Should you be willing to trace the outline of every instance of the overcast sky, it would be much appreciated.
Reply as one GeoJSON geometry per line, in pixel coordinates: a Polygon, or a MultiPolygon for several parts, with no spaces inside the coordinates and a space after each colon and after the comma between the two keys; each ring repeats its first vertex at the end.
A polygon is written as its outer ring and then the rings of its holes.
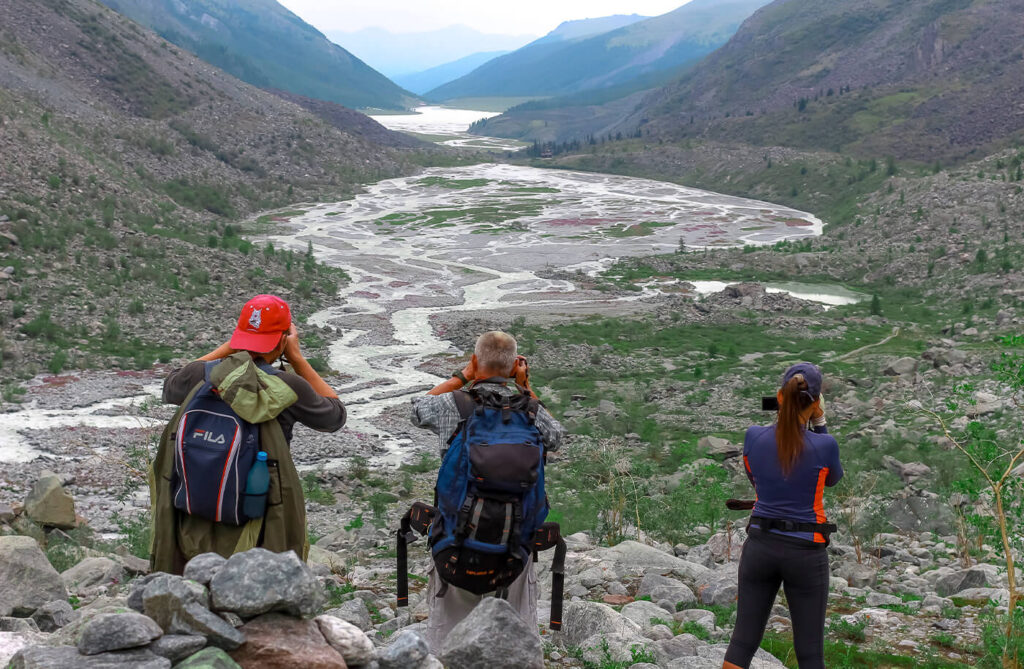
{"type": "Polygon", "coordinates": [[[286,7],[323,32],[339,30],[349,32],[372,26],[382,27],[392,32],[422,32],[457,24],[467,25],[482,32],[494,34],[530,34],[539,36],[553,30],[561,21],[619,14],[659,15],[675,9],[690,0],[515,0],[511,2],[498,2],[490,0],[339,0],[278,0],[286,7]]]}

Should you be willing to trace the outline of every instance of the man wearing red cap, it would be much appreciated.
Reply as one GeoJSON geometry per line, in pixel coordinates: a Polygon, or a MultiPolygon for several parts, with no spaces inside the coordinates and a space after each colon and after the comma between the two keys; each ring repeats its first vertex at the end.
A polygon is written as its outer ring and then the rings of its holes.
{"type": "Polygon", "coordinates": [[[346,410],[336,394],[303,357],[288,303],[273,295],[258,295],[244,305],[231,339],[197,360],[169,374],[164,383],[163,401],[181,406],[165,430],[152,468],[150,481],[154,531],[151,567],[156,570],[179,574],[188,560],[204,552],[216,552],[226,557],[259,545],[275,552],[293,550],[304,560],[308,553],[305,520],[305,506],[300,481],[290,455],[290,443],[296,421],[321,432],[335,432],[345,424],[346,410]],[[175,438],[184,408],[208,381],[216,393],[242,420],[259,427],[259,449],[266,452],[270,478],[265,517],[253,519],[240,526],[214,522],[174,507],[171,483],[175,475],[175,438]],[[273,370],[271,364],[282,358],[291,365],[292,371],[273,370]]]}

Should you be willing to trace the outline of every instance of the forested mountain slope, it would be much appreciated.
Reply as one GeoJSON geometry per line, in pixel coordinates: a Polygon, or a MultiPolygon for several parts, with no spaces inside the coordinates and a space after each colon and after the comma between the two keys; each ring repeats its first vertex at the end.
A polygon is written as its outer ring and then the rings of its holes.
{"type": "Polygon", "coordinates": [[[281,98],[238,81],[92,0],[7,0],[0,5],[0,268],[7,268],[0,281],[2,336],[5,375],[117,358],[143,366],[205,329],[199,309],[237,308],[245,294],[274,287],[301,306],[330,290],[334,279],[319,268],[268,250],[254,259],[252,245],[240,238],[236,220],[249,213],[313,198],[344,198],[368,181],[411,171],[404,155],[359,136],[362,125],[346,133],[281,98]]]}
{"type": "Polygon", "coordinates": [[[924,160],[963,158],[1020,136],[1024,123],[1020,102],[1024,95],[1024,0],[778,0],[751,17],[729,42],[676,82],[653,94],[619,126],[624,129],[641,128],[645,134],[667,138],[703,136],[769,145],[773,144],[856,151],[924,160]]]}
{"type": "Polygon", "coordinates": [[[153,30],[166,39],[246,82],[262,88],[276,88],[357,108],[401,109],[409,106],[415,98],[344,49],[328,40],[325,36],[274,0],[102,0],[108,6],[153,30]]]}
{"type": "Polygon", "coordinates": [[[520,97],[525,96],[558,96],[586,90],[620,85],[647,74],[668,70],[699,59],[727,41],[743,21],[768,0],[695,0],[670,13],[641,21],[594,36],[553,41],[546,37],[503,57],[490,61],[467,75],[427,93],[428,98],[438,100],[479,96],[520,97]]]}

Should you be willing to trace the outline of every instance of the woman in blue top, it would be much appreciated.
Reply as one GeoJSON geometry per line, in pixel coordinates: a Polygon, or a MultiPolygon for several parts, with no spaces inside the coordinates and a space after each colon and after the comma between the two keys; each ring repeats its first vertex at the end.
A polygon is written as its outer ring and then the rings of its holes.
{"type": "Polygon", "coordinates": [[[759,646],[780,585],[784,588],[791,615],[796,656],[801,669],[824,669],[824,626],[830,574],[827,554],[828,534],[835,527],[828,525],[823,506],[823,487],[835,485],[843,476],[837,441],[828,434],[821,405],[822,374],[816,366],[804,362],[787,369],[778,392],[779,410],[776,425],[750,427],[745,435],[743,456],[747,474],[757,494],[739,567],[739,586],[737,620],[722,669],[747,669],[759,646]]]}

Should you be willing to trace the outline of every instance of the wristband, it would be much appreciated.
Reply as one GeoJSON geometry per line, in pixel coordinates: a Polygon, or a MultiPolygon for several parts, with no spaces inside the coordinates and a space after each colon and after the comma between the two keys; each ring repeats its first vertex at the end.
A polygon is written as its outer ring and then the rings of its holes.
{"type": "Polygon", "coordinates": [[[452,378],[456,378],[461,381],[464,385],[468,383],[468,380],[461,371],[456,371],[451,374],[452,378]]]}

